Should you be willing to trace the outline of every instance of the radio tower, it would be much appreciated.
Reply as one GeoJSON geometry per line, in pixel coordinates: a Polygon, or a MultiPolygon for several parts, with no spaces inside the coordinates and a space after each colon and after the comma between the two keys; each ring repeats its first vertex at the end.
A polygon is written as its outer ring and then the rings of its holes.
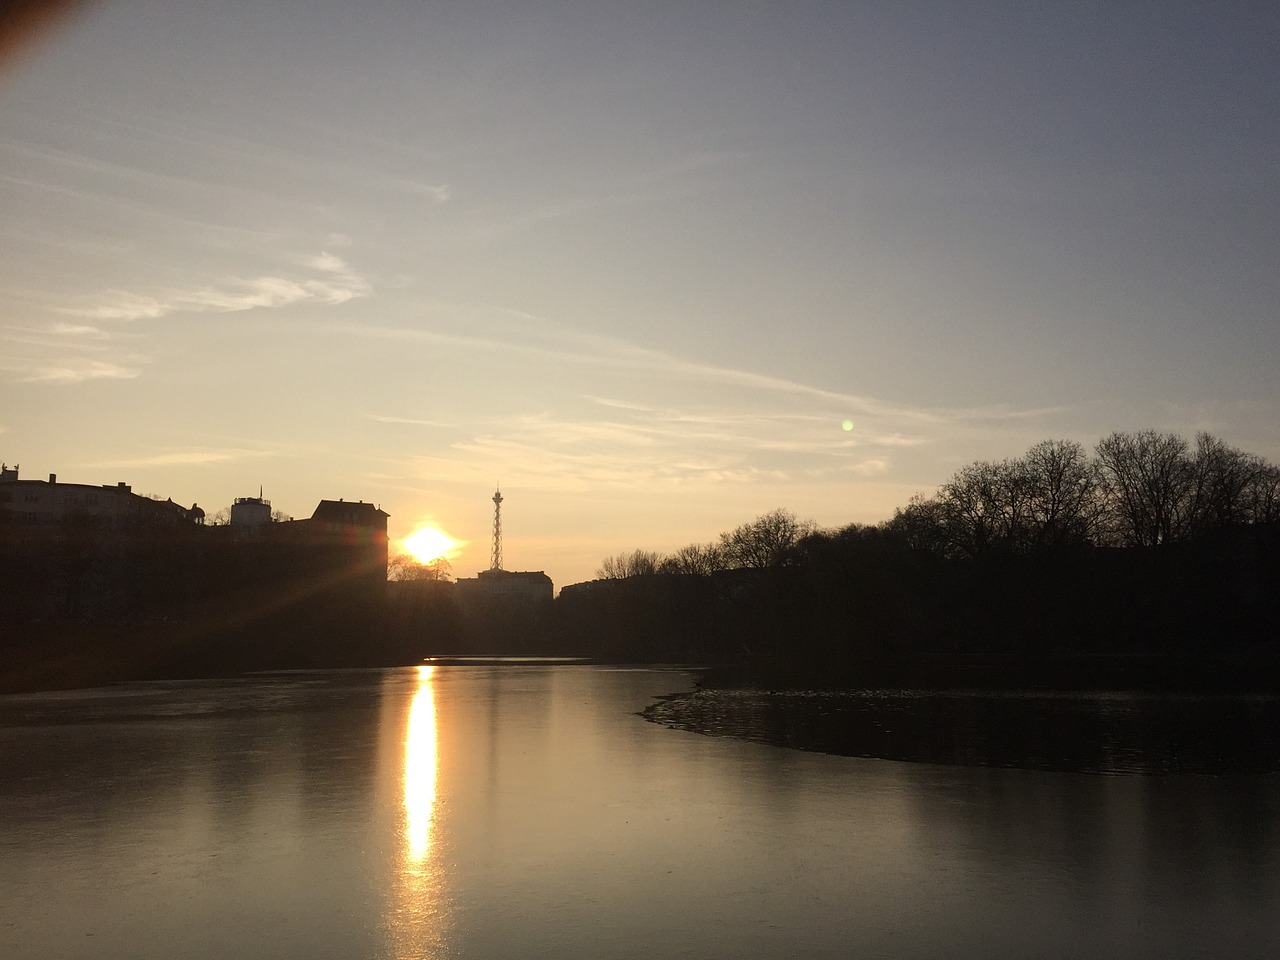
{"type": "Polygon", "coordinates": [[[502,497],[499,486],[492,499],[495,505],[492,547],[491,570],[498,571],[502,569],[502,555],[501,510],[502,497]]]}

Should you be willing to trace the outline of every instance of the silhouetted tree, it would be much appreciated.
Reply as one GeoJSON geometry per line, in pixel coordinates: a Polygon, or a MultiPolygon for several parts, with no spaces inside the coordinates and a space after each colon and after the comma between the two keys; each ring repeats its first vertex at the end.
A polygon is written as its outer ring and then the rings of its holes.
{"type": "Polygon", "coordinates": [[[1132,434],[1115,433],[1098,443],[1096,459],[1090,459],[1079,443],[1063,440],[1045,441],[1031,448],[1023,457],[999,462],[978,462],[962,468],[931,497],[916,496],[885,525],[909,547],[949,558],[973,558],[994,553],[1020,554],[1072,545],[1150,546],[1181,541],[1225,525],[1280,519],[1280,470],[1259,457],[1240,451],[1207,434],[1198,434],[1194,451],[1182,437],[1148,430],[1132,434]]]}
{"type": "Polygon", "coordinates": [[[707,575],[727,568],[725,554],[718,545],[714,543],[688,545],[664,558],[659,565],[659,572],[665,573],[707,575]]]}
{"type": "Polygon", "coordinates": [[[898,511],[889,525],[909,546],[930,551],[944,557],[973,559],[996,551],[1010,553],[1025,550],[1033,537],[1034,494],[1031,476],[1021,462],[1008,460],[1000,462],[977,462],[963,467],[946,482],[933,498],[915,497],[906,508],[898,511]]]}
{"type": "Polygon", "coordinates": [[[896,509],[894,517],[885,524],[887,530],[899,539],[908,549],[926,552],[945,557],[954,555],[948,542],[948,533],[942,503],[937,499],[915,494],[909,501],[906,507],[896,509]]]}
{"type": "Polygon", "coordinates": [[[597,579],[623,579],[631,577],[656,574],[663,559],[660,553],[637,549],[629,553],[623,553],[604,559],[597,571],[597,579]]]}
{"type": "Polygon", "coordinates": [[[1121,545],[1149,546],[1178,541],[1186,536],[1191,505],[1190,498],[1193,473],[1187,441],[1178,435],[1146,430],[1134,434],[1114,433],[1098,443],[1096,451],[1109,509],[1108,514],[1112,536],[1121,545]]]}
{"type": "Polygon", "coordinates": [[[451,564],[443,557],[439,557],[426,564],[404,554],[398,554],[388,559],[387,572],[387,579],[393,581],[447,581],[451,579],[451,564]]]}
{"type": "Polygon", "coordinates": [[[937,498],[941,504],[943,521],[947,529],[946,542],[951,549],[963,556],[976,557],[998,548],[1007,552],[1015,552],[1025,538],[1030,509],[1028,484],[1025,475],[1014,461],[978,462],[962,468],[941,487],[937,498]]]}
{"type": "Polygon", "coordinates": [[[1048,440],[1033,447],[1017,463],[1027,500],[1025,516],[1027,527],[1024,537],[1027,546],[1038,548],[1090,543],[1096,535],[1104,507],[1097,469],[1080,443],[1064,440],[1048,440]]]}
{"type": "Polygon", "coordinates": [[[1080,445],[1063,439],[1040,442],[1020,458],[995,462],[977,462],[963,467],[930,498],[917,496],[886,525],[910,547],[952,558],[974,558],[995,552],[1014,554],[1089,542],[1096,531],[1103,506],[1096,469],[1080,445]]]}
{"type": "Polygon", "coordinates": [[[1280,468],[1266,463],[1253,477],[1244,494],[1246,512],[1251,521],[1257,523],[1280,523],[1280,468]]]}
{"type": "Polygon", "coordinates": [[[795,564],[802,558],[801,541],[817,530],[815,522],[799,520],[791,511],[779,508],[720,536],[719,546],[731,568],[776,568],[795,564]]]}
{"type": "Polygon", "coordinates": [[[1196,437],[1196,449],[1191,461],[1188,515],[1189,535],[1225,525],[1250,522],[1256,519],[1253,512],[1258,499],[1252,491],[1260,485],[1265,489],[1269,465],[1261,458],[1234,448],[1202,431],[1196,437]]]}
{"type": "Polygon", "coordinates": [[[1185,439],[1174,434],[1146,430],[1131,434],[1114,433],[1097,444],[1097,455],[1108,507],[1108,519],[1112,541],[1121,545],[1152,546],[1186,539],[1195,527],[1197,468],[1185,439]]]}

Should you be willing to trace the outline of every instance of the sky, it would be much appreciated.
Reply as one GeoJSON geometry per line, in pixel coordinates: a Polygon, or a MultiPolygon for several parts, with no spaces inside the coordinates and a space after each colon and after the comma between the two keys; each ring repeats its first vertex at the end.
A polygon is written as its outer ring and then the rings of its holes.
{"type": "Polygon", "coordinates": [[[1045,438],[1094,443],[1115,430],[1209,431],[1236,446],[1280,462],[1280,168],[1280,6],[1262,3],[1096,2],[517,2],[101,0],[81,6],[0,69],[0,457],[27,478],[130,485],[212,512],[260,491],[287,515],[307,517],[320,499],[372,500],[389,513],[393,540],[432,524],[466,544],[451,562],[458,577],[488,568],[495,485],[502,485],[505,568],[547,571],[558,587],[591,578],[604,557],[638,548],[675,551],[782,506],[824,527],[879,522],[971,461],[1014,457],[1045,438]]]}

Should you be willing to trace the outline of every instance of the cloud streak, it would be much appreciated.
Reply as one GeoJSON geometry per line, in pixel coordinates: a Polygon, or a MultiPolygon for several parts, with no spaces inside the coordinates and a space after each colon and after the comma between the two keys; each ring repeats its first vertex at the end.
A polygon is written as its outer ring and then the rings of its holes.
{"type": "MultiPolygon", "coordinates": [[[[957,408],[911,407],[814,386],[762,373],[691,361],[621,340],[561,328],[542,319],[512,312],[513,316],[537,322],[531,339],[529,328],[514,328],[511,332],[526,338],[490,337],[432,329],[385,326],[330,325],[325,329],[336,334],[351,334],[394,341],[430,343],[478,351],[520,354],[532,359],[592,367],[715,386],[737,387],[756,392],[821,402],[835,411],[931,426],[968,422],[989,422],[1036,419],[1065,410],[1061,407],[1016,408],[1005,405],[957,408]]],[[[589,398],[600,405],[624,406],[630,401],[589,398]]],[[[920,441],[902,436],[899,445],[914,445],[920,441]]],[[[643,409],[645,404],[632,404],[643,409]]]]}
{"type": "Polygon", "coordinates": [[[442,422],[437,420],[410,418],[397,416],[365,414],[366,418],[375,422],[393,424],[402,424],[438,427],[447,426],[442,422]]]}
{"type": "Polygon", "coordinates": [[[233,449],[215,450],[204,448],[178,450],[141,457],[90,463],[85,466],[102,469],[122,469],[177,466],[200,466],[241,461],[247,459],[269,456],[267,452],[244,449],[233,449]]]}
{"type": "Polygon", "coordinates": [[[4,368],[19,374],[16,378],[19,382],[74,383],[96,380],[112,380],[133,379],[139,375],[139,369],[111,362],[81,357],[60,362],[5,366],[4,368]]]}
{"type": "Polygon", "coordinates": [[[411,195],[425,199],[429,205],[436,206],[445,204],[452,199],[453,193],[450,184],[433,184],[407,179],[401,179],[396,182],[398,186],[411,195]]]}
{"type": "Polygon", "coordinates": [[[294,276],[260,276],[247,280],[228,278],[219,282],[184,288],[169,287],[137,290],[111,289],[70,304],[27,306],[26,314],[38,316],[41,310],[48,319],[42,322],[0,323],[0,341],[9,346],[0,368],[12,381],[69,384],[100,380],[136,379],[148,357],[136,350],[122,351],[122,341],[137,341],[145,334],[125,331],[121,325],[161,320],[171,316],[238,313],[255,310],[272,310],[303,304],[336,306],[373,292],[370,283],[333,252],[327,251],[297,260],[298,270],[294,276]]]}
{"type": "MultiPolygon", "coordinates": [[[[549,387],[507,396],[497,390],[491,401],[516,405],[513,411],[483,415],[463,409],[430,424],[454,435],[450,446],[406,461],[406,474],[416,480],[485,482],[495,471],[526,488],[573,493],[604,489],[644,491],[725,485],[833,485],[886,480],[918,472],[911,464],[950,455],[948,451],[984,435],[1008,435],[1032,429],[1059,408],[1020,409],[1005,405],[960,408],[912,407],[748,370],[694,361],[618,339],[571,329],[534,315],[495,307],[437,307],[423,312],[436,322],[427,327],[326,325],[322,331],[399,343],[395,353],[411,356],[410,344],[427,346],[432,361],[500,384],[504,370],[538,369],[549,387]]],[[[388,424],[420,422],[408,416],[371,418],[388,424]]]]}
{"type": "Polygon", "coordinates": [[[61,313],[90,320],[126,322],[161,318],[172,314],[193,313],[229,313],[260,309],[274,309],[304,303],[337,305],[372,292],[367,280],[350,269],[342,259],[331,253],[322,253],[305,264],[321,276],[305,278],[262,276],[250,279],[229,278],[218,283],[186,289],[166,289],[141,293],[118,290],[107,291],[95,298],[97,302],[83,306],[61,308],[61,313]]]}

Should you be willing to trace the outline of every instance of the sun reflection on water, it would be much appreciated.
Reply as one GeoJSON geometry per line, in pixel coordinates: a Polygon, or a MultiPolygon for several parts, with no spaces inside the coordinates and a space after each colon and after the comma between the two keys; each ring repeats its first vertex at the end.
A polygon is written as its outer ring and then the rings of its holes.
{"type": "Polygon", "coordinates": [[[432,666],[424,665],[416,669],[416,684],[408,710],[403,742],[403,823],[396,863],[395,896],[387,917],[392,954],[397,957],[418,959],[443,957],[447,952],[447,936],[451,914],[446,894],[439,847],[440,814],[438,809],[439,747],[435,685],[438,679],[432,666]]]}
{"type": "Polygon", "coordinates": [[[438,769],[436,711],[432,682],[434,667],[425,665],[418,667],[418,687],[411,703],[405,741],[404,782],[404,804],[406,816],[406,858],[410,866],[420,868],[430,853],[438,769]]]}

